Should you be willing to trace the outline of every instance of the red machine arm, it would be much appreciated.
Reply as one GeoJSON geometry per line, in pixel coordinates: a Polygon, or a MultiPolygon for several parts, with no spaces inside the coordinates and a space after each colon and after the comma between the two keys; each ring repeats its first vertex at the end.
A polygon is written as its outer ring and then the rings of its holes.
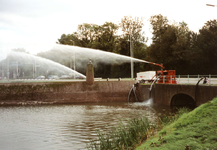
{"type": "Polygon", "coordinates": [[[164,69],[162,62],[161,64],[153,63],[154,62],[149,62],[154,65],[159,66],[162,68],[160,69],[164,69]]]}

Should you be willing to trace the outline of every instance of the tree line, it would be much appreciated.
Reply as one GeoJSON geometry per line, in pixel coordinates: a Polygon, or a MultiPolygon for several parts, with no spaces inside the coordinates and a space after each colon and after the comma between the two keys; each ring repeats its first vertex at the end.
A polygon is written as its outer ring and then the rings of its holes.
{"type": "MultiPolygon", "coordinates": [[[[217,20],[213,20],[207,21],[198,33],[191,31],[188,27],[187,23],[183,22],[176,23],[169,21],[166,16],[158,15],[151,16],[149,20],[152,27],[152,44],[147,47],[147,39],[142,29],[144,25],[142,18],[126,16],[122,18],[120,24],[116,24],[111,22],[106,22],[102,25],[99,25],[86,23],[79,25],[77,31],[70,34],[62,34],[58,41],[59,44],[72,45],[89,48],[98,49],[123,55],[130,56],[130,47],[132,47],[134,54],[134,58],[136,58],[157,63],[163,63],[166,70],[176,70],[177,74],[204,74],[202,75],[211,74],[217,74],[217,20]]],[[[95,70],[95,75],[101,77],[130,77],[130,63],[119,65],[108,64],[110,65],[100,64],[103,66],[95,70]]],[[[140,63],[134,63],[134,74],[141,71],[158,70],[161,68],[150,64],[140,63]]],[[[44,57],[49,56],[44,53],[40,53],[37,55],[44,57]]],[[[64,65],[70,67],[69,63],[65,62],[64,65]]],[[[82,69],[80,72],[85,73],[82,69]]]]}

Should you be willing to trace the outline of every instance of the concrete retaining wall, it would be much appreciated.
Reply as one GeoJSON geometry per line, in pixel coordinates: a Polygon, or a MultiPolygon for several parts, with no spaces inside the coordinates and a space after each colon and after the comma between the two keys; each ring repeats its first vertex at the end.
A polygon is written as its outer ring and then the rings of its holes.
{"type": "MultiPolygon", "coordinates": [[[[171,105],[171,101],[173,97],[179,95],[183,94],[188,96],[192,98],[195,101],[196,105],[197,106],[198,106],[211,100],[215,97],[217,96],[217,86],[199,85],[196,89],[196,85],[190,85],[184,84],[186,85],[178,84],[155,84],[151,92],[151,96],[153,99],[155,104],[166,105],[171,105]]],[[[138,89],[137,90],[138,96],[139,94],[140,101],[148,100],[149,96],[148,98],[149,93],[147,92],[150,87],[150,85],[139,85],[138,89]]]]}
{"type": "Polygon", "coordinates": [[[196,96],[196,102],[198,106],[202,104],[212,100],[213,98],[217,96],[217,86],[199,86],[196,93],[197,93],[196,96]]]}
{"type": "Polygon", "coordinates": [[[154,93],[155,89],[153,87],[151,91],[150,90],[150,85],[144,85],[138,84],[138,85],[136,89],[136,94],[140,102],[148,100],[150,98],[154,98],[154,93]]]}
{"type": "Polygon", "coordinates": [[[10,83],[0,84],[0,104],[11,104],[9,105],[18,104],[41,104],[66,103],[70,103],[93,102],[127,102],[128,98],[128,94],[131,88],[135,81],[96,81],[93,85],[89,85],[85,82],[57,82],[49,83],[51,82],[45,83],[10,83]]]}
{"type": "MultiPolygon", "coordinates": [[[[36,83],[10,83],[0,84],[0,105],[10,105],[23,104],[21,105],[30,104],[51,104],[72,103],[95,102],[128,102],[128,95],[131,88],[135,81],[96,81],[93,85],[89,85],[84,81],[79,82],[58,82],[36,83]]],[[[150,93],[150,85],[138,85],[136,92],[136,94],[140,101],[144,101],[149,99],[153,97],[154,103],[162,105],[170,105],[173,97],[178,94],[185,94],[191,97],[195,101],[197,106],[198,106],[211,100],[217,96],[217,86],[209,86],[199,85],[197,89],[195,85],[186,85],[176,84],[178,85],[170,84],[155,84],[150,93]]],[[[135,101],[134,96],[135,95],[131,95],[130,101],[135,101]]]]}

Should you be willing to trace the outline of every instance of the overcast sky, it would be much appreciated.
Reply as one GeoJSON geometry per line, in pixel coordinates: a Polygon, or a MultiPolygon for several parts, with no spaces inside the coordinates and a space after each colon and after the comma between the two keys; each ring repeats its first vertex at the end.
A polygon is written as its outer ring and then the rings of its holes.
{"type": "MultiPolygon", "coordinates": [[[[196,32],[203,26],[206,21],[213,19],[217,19],[217,7],[209,7],[205,4],[210,4],[217,5],[217,0],[199,0],[195,1],[191,0],[121,0],[111,0],[107,1],[103,0],[0,0],[0,57],[4,56],[6,52],[13,48],[24,48],[28,51],[34,53],[48,48],[47,44],[54,44],[63,33],[70,34],[76,31],[79,24],[86,23],[92,23],[100,25],[106,22],[112,22],[118,24],[124,16],[140,17],[144,17],[146,22],[152,14],[153,15],[161,14],[169,19],[169,20],[177,22],[185,21],[188,25],[190,29],[196,32]]],[[[146,36],[151,37],[149,24],[145,22],[144,31],[146,32],[146,36]]]]}

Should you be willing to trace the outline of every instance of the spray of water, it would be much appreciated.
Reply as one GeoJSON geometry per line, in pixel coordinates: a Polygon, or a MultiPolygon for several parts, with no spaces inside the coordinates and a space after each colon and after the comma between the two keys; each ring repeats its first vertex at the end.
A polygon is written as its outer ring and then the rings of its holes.
{"type": "Polygon", "coordinates": [[[62,74],[75,74],[77,75],[85,78],[85,76],[84,75],[69,68],[65,66],[50,60],[33,55],[26,53],[21,52],[11,51],[9,55],[7,56],[13,61],[14,61],[18,62],[23,65],[33,65],[36,67],[36,71],[37,69],[43,72],[60,72],[62,74]]]}
{"type": "Polygon", "coordinates": [[[0,51],[0,62],[6,58],[9,53],[8,51],[3,51],[1,48],[0,51]]]}
{"type": "Polygon", "coordinates": [[[152,105],[153,103],[153,98],[151,98],[145,101],[143,101],[143,104],[148,105],[152,105]]]}
{"type": "MultiPolygon", "coordinates": [[[[94,64],[94,66],[97,70],[98,65],[107,64],[117,64],[130,63],[131,61],[136,62],[150,63],[150,62],[139,59],[134,58],[118,54],[104,51],[95,49],[78,47],[79,46],[70,46],[68,45],[54,44],[51,49],[44,53],[48,59],[50,57],[56,60],[60,60],[71,63],[73,61],[77,69],[86,69],[86,65],[89,61],[90,58],[94,64]]],[[[84,75],[61,64],[56,62],[40,57],[26,53],[21,52],[11,51],[9,55],[13,60],[19,62],[24,62],[21,64],[35,64],[37,70],[42,70],[45,72],[55,71],[62,72],[59,74],[74,74],[74,73],[78,76],[85,77],[84,75]]]]}
{"type": "Polygon", "coordinates": [[[94,65],[101,64],[115,64],[130,63],[132,59],[135,62],[151,63],[150,62],[139,59],[134,58],[118,54],[95,49],[78,47],[77,46],[73,46],[57,44],[50,50],[53,51],[55,53],[60,53],[63,55],[72,56],[74,57],[75,55],[76,66],[77,68],[81,68],[84,67],[84,60],[87,60],[87,62],[90,58],[94,63],[94,65]]]}

